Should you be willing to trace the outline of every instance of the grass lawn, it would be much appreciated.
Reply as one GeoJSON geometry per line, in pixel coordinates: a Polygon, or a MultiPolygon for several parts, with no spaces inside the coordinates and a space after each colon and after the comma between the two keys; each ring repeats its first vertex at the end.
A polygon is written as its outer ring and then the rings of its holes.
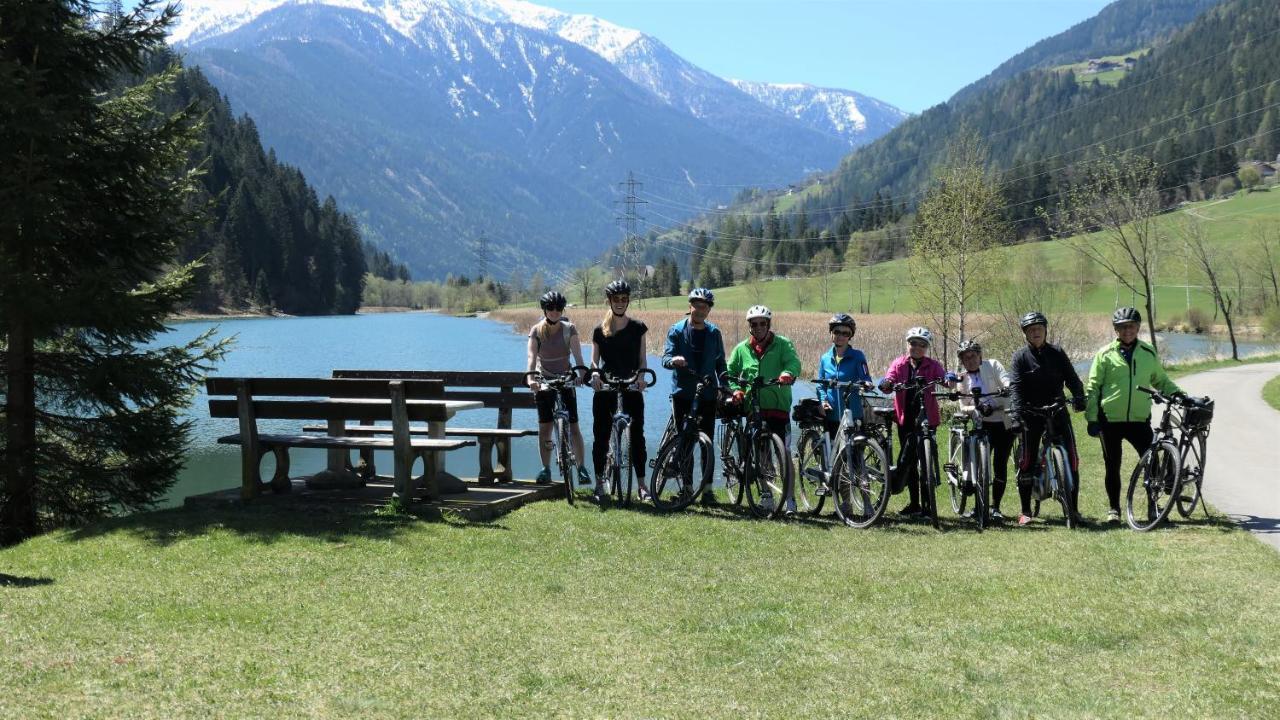
{"type": "MultiPolygon", "coordinates": [[[[1258,715],[1280,701],[1280,555],[1221,519],[1181,521],[1144,535],[1106,525],[1069,533],[1050,510],[1047,522],[979,534],[948,516],[942,534],[913,521],[858,532],[824,521],[754,522],[727,508],[669,516],[546,501],[486,524],[432,522],[356,509],[288,510],[266,506],[226,512],[163,511],[42,536],[0,554],[0,717],[660,717],[922,716],[927,717],[1213,717],[1258,715]]],[[[1084,471],[1084,513],[1097,519],[1104,509],[1098,445],[1078,427],[1084,471]]],[[[1012,487],[1003,508],[1017,509],[1012,487]]]]}
{"type": "Polygon", "coordinates": [[[1264,385],[1262,392],[1263,398],[1273,407],[1280,411],[1280,376],[1276,376],[1264,385]]]}

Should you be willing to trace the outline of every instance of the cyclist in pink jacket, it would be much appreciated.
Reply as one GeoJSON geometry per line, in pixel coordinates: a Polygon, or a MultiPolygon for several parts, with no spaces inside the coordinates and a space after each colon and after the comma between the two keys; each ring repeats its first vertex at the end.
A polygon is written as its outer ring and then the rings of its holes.
{"type": "MultiPolygon", "coordinates": [[[[902,384],[919,378],[928,381],[945,379],[949,382],[954,382],[955,376],[948,373],[942,364],[927,354],[932,343],[932,333],[925,327],[912,327],[907,333],[908,352],[892,362],[885,376],[879,383],[880,392],[888,392],[894,384],[902,384]]],[[[918,421],[918,390],[900,390],[895,393],[894,402],[899,448],[906,447],[905,438],[912,433],[918,421]]],[[[906,516],[919,514],[921,510],[919,480],[915,467],[916,461],[914,457],[899,456],[896,465],[896,469],[907,469],[909,475],[906,480],[910,496],[909,504],[899,513],[906,516]]],[[[936,428],[940,422],[939,404],[931,391],[925,390],[925,405],[929,426],[936,428]]]]}

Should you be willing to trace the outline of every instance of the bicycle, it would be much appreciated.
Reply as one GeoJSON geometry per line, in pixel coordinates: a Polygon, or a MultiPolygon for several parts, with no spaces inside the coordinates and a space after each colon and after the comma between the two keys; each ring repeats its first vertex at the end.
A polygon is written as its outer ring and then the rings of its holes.
{"type": "Polygon", "coordinates": [[[948,436],[948,461],[942,465],[947,478],[952,509],[957,515],[964,517],[969,497],[974,497],[973,517],[978,531],[983,531],[990,518],[990,489],[992,476],[991,443],[982,420],[991,414],[992,409],[980,402],[983,398],[1008,396],[1008,389],[1002,389],[993,393],[984,393],[975,387],[970,393],[953,392],[937,395],[956,402],[963,398],[971,398],[974,404],[972,409],[953,413],[948,436]]]}
{"type": "Polygon", "coordinates": [[[875,386],[865,381],[839,381],[814,379],[815,385],[840,393],[843,410],[834,440],[834,451],[831,438],[825,431],[825,412],[817,400],[805,399],[797,406],[796,418],[801,427],[796,453],[795,492],[798,511],[806,511],[816,516],[820,514],[827,496],[835,495],[835,514],[844,524],[858,528],[869,527],[883,516],[889,499],[888,418],[894,413],[891,407],[873,405],[867,395],[863,394],[859,416],[854,415],[850,396],[856,390],[871,391],[875,386]]]}
{"type": "MultiPolygon", "coordinates": [[[[1023,407],[1021,412],[1045,418],[1046,423],[1037,460],[1040,469],[1032,480],[1033,517],[1038,517],[1042,500],[1054,499],[1061,505],[1067,528],[1072,529],[1077,526],[1077,516],[1073,501],[1073,491],[1077,481],[1072,470],[1066,443],[1066,432],[1058,427],[1060,413],[1068,407],[1066,399],[1062,397],[1046,406],[1023,407]]],[[[1020,436],[1014,448],[1014,457],[1021,457],[1022,441],[1020,436]]]]}
{"type": "Polygon", "coordinates": [[[750,407],[747,411],[737,458],[742,471],[742,492],[752,513],[761,518],[775,517],[783,511],[787,499],[791,497],[791,462],[782,439],[768,429],[761,414],[759,397],[761,389],[780,385],[779,378],[765,380],[759,377],[750,379],[740,376],[728,379],[738,385],[749,385],[750,407]]]}
{"type": "Polygon", "coordinates": [[[602,392],[614,392],[617,396],[616,409],[611,420],[611,428],[599,501],[611,495],[616,503],[629,506],[634,482],[634,469],[631,462],[630,431],[632,420],[631,416],[623,410],[623,394],[645,374],[649,376],[648,385],[652,385],[656,380],[656,374],[651,369],[642,368],[629,378],[619,379],[601,374],[602,392]]]}
{"type": "Polygon", "coordinates": [[[1160,423],[1152,442],[1139,461],[1131,476],[1127,494],[1127,520],[1130,527],[1141,532],[1151,530],[1165,520],[1175,505],[1183,518],[1189,518],[1200,501],[1208,433],[1214,406],[1213,399],[1166,395],[1149,387],[1137,387],[1140,391],[1151,395],[1153,403],[1165,405],[1160,423]],[[1139,487],[1145,496],[1146,521],[1138,519],[1134,506],[1139,487]],[[1190,486],[1191,496],[1184,494],[1190,486]]]}
{"type": "Polygon", "coordinates": [[[563,402],[561,391],[571,385],[576,384],[581,372],[589,373],[592,369],[584,366],[574,366],[564,373],[548,376],[539,371],[527,372],[524,377],[526,384],[532,379],[536,379],[544,389],[554,390],[553,430],[552,439],[556,447],[557,464],[566,488],[566,500],[571,505],[575,503],[574,473],[578,463],[569,440],[569,413],[563,402]]]}
{"type": "MultiPolygon", "coordinates": [[[[890,470],[892,480],[902,469],[903,459],[912,451],[916,466],[920,488],[920,500],[923,512],[929,519],[935,529],[941,529],[937,513],[936,489],[940,484],[940,477],[935,429],[929,423],[925,395],[933,386],[943,384],[945,379],[927,381],[919,377],[906,383],[893,384],[894,391],[916,391],[916,415],[918,422],[917,428],[905,436],[896,463],[890,470]]],[[[902,491],[900,486],[894,494],[902,491]]]]}
{"type": "MultiPolygon", "coordinates": [[[[687,508],[709,487],[713,468],[712,441],[699,429],[698,420],[703,390],[708,386],[716,383],[716,375],[698,376],[693,399],[688,412],[683,418],[677,418],[674,412],[670,418],[656,457],[651,462],[652,472],[649,490],[650,500],[657,510],[671,512],[687,508]],[[701,480],[694,486],[694,475],[697,470],[701,470],[701,480]]],[[[689,370],[681,368],[680,372],[694,374],[689,370]]]]}

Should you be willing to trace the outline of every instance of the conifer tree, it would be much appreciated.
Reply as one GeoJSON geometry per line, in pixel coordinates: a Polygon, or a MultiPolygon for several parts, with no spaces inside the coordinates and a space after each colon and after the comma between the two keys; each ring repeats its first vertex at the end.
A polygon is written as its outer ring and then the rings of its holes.
{"type": "Polygon", "coordinates": [[[224,348],[206,336],[180,347],[146,347],[164,328],[164,319],[188,294],[194,266],[172,264],[179,241],[193,232],[200,217],[189,202],[199,174],[186,168],[197,139],[199,110],[188,106],[167,114],[155,110],[155,98],[169,90],[177,69],[154,76],[133,88],[113,89],[119,76],[141,72],[147,53],[159,48],[177,10],[144,0],[129,14],[110,15],[88,0],[0,3],[0,172],[0,390],[4,402],[0,423],[0,543],[17,542],[45,528],[155,503],[170,486],[181,466],[188,427],[179,417],[189,402],[193,386],[224,348]]]}

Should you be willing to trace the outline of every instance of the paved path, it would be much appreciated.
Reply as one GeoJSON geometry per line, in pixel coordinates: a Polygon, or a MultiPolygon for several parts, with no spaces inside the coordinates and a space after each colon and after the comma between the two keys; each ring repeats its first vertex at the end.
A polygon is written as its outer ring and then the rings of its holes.
{"type": "Polygon", "coordinates": [[[1207,448],[1208,459],[1203,491],[1211,505],[1230,516],[1264,542],[1280,551],[1280,413],[1261,399],[1261,388],[1266,382],[1280,373],[1280,363],[1249,364],[1190,375],[1175,381],[1191,395],[1208,395],[1215,399],[1215,412],[1207,448]]]}

